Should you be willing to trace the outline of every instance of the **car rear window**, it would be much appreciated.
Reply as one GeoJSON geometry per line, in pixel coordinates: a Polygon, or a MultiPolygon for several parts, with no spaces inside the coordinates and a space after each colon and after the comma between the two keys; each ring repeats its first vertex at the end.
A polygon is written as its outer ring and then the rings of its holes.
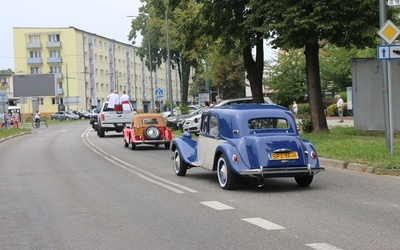
{"type": "Polygon", "coordinates": [[[158,120],[155,118],[144,118],[142,121],[143,124],[158,124],[158,120]]]}
{"type": "Polygon", "coordinates": [[[288,129],[289,127],[289,125],[286,119],[278,118],[255,118],[257,119],[252,119],[248,121],[248,127],[251,129],[272,129],[276,128],[283,129],[288,129]]]}

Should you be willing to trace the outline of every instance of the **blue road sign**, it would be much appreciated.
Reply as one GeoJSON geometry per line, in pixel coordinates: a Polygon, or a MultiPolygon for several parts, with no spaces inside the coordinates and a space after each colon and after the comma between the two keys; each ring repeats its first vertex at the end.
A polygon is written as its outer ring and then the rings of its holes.
{"type": "Polygon", "coordinates": [[[381,60],[391,60],[400,59],[400,45],[386,45],[384,46],[378,46],[378,59],[381,60]]]}
{"type": "Polygon", "coordinates": [[[381,60],[386,60],[390,59],[390,51],[389,46],[378,46],[378,59],[381,60]]]}
{"type": "Polygon", "coordinates": [[[164,96],[164,91],[160,89],[156,90],[155,91],[155,97],[158,98],[163,98],[164,96]]]}

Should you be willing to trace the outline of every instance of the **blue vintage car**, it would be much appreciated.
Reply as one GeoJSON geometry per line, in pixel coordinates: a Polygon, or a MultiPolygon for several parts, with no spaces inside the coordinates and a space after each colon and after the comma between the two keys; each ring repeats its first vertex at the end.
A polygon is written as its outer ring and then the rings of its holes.
{"type": "Polygon", "coordinates": [[[282,106],[266,104],[246,104],[244,105],[235,105],[209,109],[202,114],[199,136],[197,140],[192,139],[191,133],[184,133],[182,137],[175,138],[172,143],[173,159],[174,170],[178,176],[185,176],[188,169],[195,167],[200,167],[212,171],[217,171],[218,180],[220,185],[223,189],[233,189],[239,176],[254,178],[261,183],[267,178],[280,177],[294,177],[299,186],[309,186],[315,174],[325,169],[319,166],[319,161],[314,146],[308,141],[300,138],[294,117],[288,109],[282,106]]]}

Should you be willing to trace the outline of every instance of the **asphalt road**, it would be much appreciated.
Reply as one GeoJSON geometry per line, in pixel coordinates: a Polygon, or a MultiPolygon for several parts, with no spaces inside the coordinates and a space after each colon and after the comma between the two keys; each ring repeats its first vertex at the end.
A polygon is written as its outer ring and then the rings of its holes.
{"type": "Polygon", "coordinates": [[[215,173],[197,168],[188,170],[186,177],[177,177],[172,169],[171,152],[162,148],[146,147],[133,151],[124,147],[121,135],[113,132],[107,133],[105,138],[99,138],[88,125],[88,121],[76,123],[53,125],[48,128],[39,128],[35,133],[17,137],[0,143],[1,160],[0,169],[0,249],[379,249],[398,249],[400,242],[399,234],[400,208],[400,178],[368,174],[328,167],[326,172],[318,174],[309,188],[299,188],[293,179],[271,179],[261,188],[249,181],[243,180],[236,191],[225,191],[220,188],[215,173]]]}

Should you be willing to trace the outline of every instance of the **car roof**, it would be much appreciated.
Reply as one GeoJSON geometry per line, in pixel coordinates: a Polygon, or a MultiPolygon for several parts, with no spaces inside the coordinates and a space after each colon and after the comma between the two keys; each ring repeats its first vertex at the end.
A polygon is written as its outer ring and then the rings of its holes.
{"type": "Polygon", "coordinates": [[[219,117],[221,123],[221,127],[228,128],[224,133],[226,137],[233,138],[233,130],[237,129],[242,134],[240,135],[247,134],[251,131],[248,127],[247,121],[254,118],[270,117],[275,118],[280,118],[284,119],[288,121],[290,125],[288,132],[297,133],[295,126],[295,121],[293,115],[290,110],[284,107],[278,105],[268,104],[254,104],[242,105],[238,105],[228,105],[216,108],[212,108],[207,110],[204,114],[214,114],[219,117]]]}

